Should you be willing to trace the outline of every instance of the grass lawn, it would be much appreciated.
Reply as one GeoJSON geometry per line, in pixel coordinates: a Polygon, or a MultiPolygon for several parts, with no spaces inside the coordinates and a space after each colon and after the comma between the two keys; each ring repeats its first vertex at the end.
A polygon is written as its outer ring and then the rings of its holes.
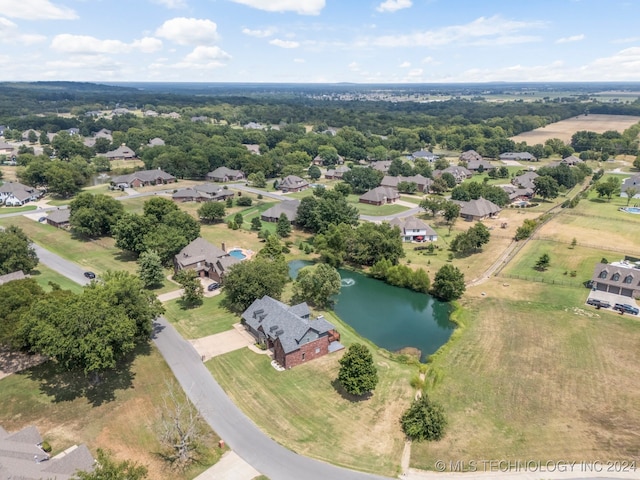
{"type": "Polygon", "coordinates": [[[118,459],[132,459],[149,467],[149,478],[163,480],[192,479],[218,460],[220,453],[215,446],[219,438],[209,428],[206,439],[207,456],[203,465],[198,465],[184,474],[167,469],[158,454],[160,447],[153,429],[159,413],[166,387],[165,380],[175,380],[169,368],[155,348],[150,346],[140,349],[129,373],[119,372],[105,376],[101,386],[91,391],[90,398],[74,395],[74,386],[85,384],[84,378],[58,374],[53,371],[53,363],[49,362],[17,374],[10,375],[0,381],[0,425],[9,431],[14,431],[30,425],[36,426],[45,440],[51,444],[54,454],[74,444],[86,443],[95,455],[97,447],[112,450],[118,459]]]}
{"type": "Polygon", "coordinates": [[[398,420],[414,394],[408,382],[417,369],[396,362],[369,343],[357,336],[354,331],[328,312],[325,317],[337,326],[341,334],[341,343],[348,345],[356,341],[367,344],[373,353],[380,381],[372,397],[361,401],[354,401],[340,394],[334,386],[339,367],[338,360],[343,353],[332,354],[283,372],[278,372],[270,365],[269,356],[255,354],[246,348],[214,358],[207,362],[207,366],[236,404],[261,428],[278,442],[298,453],[340,465],[383,475],[396,476],[399,472],[399,464],[404,442],[398,420]]]}
{"type": "Polygon", "coordinates": [[[361,203],[359,201],[359,195],[352,194],[347,197],[347,202],[357,208],[361,215],[384,216],[393,214],[408,210],[408,208],[404,206],[396,204],[387,204],[379,206],[361,203]]]}
{"type": "Polygon", "coordinates": [[[38,207],[35,205],[24,205],[26,206],[18,207],[4,206],[0,207],[0,215],[15,213],[26,212],[36,210],[38,207]]]}
{"type": "Polygon", "coordinates": [[[169,320],[183,337],[189,339],[195,339],[222,332],[231,329],[233,324],[240,321],[239,317],[220,306],[220,303],[225,296],[223,291],[221,294],[211,297],[205,297],[201,306],[193,309],[183,309],[178,299],[169,301],[164,304],[166,311],[164,316],[169,320]]]}
{"type": "Polygon", "coordinates": [[[424,198],[424,195],[415,195],[401,194],[400,196],[400,200],[412,203],[419,205],[424,198]]]}
{"type": "Polygon", "coordinates": [[[80,293],[84,288],[75,282],[47,267],[41,263],[39,263],[34,271],[30,274],[45,291],[51,291],[52,287],[48,284],[51,282],[58,284],[62,289],[69,290],[75,293],[80,293]]]}
{"type": "Polygon", "coordinates": [[[637,366],[640,361],[640,322],[636,319],[598,311],[584,305],[587,289],[556,286],[512,280],[505,287],[501,278],[489,282],[470,289],[462,302],[464,313],[461,319],[466,326],[442,352],[434,357],[431,368],[441,379],[428,395],[444,405],[449,424],[445,437],[438,443],[413,443],[411,463],[413,467],[433,469],[435,460],[507,459],[574,460],[605,458],[609,460],[634,460],[638,458],[640,419],[640,385],[637,381],[637,366]]]}

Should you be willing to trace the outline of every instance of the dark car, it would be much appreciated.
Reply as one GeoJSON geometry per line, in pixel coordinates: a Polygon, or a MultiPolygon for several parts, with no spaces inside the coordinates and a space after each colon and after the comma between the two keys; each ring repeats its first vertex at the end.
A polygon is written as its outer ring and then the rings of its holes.
{"type": "Polygon", "coordinates": [[[207,290],[209,291],[213,291],[219,288],[220,286],[220,284],[216,282],[215,282],[208,285],[207,290]]]}
{"type": "Polygon", "coordinates": [[[84,271],[84,276],[89,279],[95,279],[96,277],[95,273],[90,271],[86,271],[85,273],[84,271]]]}
{"type": "Polygon", "coordinates": [[[610,308],[611,304],[607,301],[597,299],[593,298],[589,298],[586,303],[589,305],[595,306],[597,308],[610,308]]]}
{"type": "Polygon", "coordinates": [[[38,222],[45,222],[47,218],[48,217],[40,217],[38,220],[38,222]]]}
{"type": "Polygon", "coordinates": [[[640,309],[631,305],[627,304],[622,304],[616,303],[613,308],[613,309],[622,313],[629,313],[634,315],[638,315],[640,313],[640,309]]]}

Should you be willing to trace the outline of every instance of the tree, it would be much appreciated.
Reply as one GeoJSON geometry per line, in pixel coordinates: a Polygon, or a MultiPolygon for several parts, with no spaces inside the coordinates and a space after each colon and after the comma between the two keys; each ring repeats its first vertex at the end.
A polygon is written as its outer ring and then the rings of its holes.
{"type": "Polygon", "coordinates": [[[164,270],[160,256],[154,251],[141,252],[138,261],[138,275],[145,288],[155,288],[161,286],[164,280],[164,270]]]}
{"type": "Polygon", "coordinates": [[[318,166],[314,165],[311,165],[308,170],[308,174],[311,179],[315,181],[319,179],[321,176],[321,171],[318,166]]]}
{"type": "Polygon", "coordinates": [[[479,250],[484,244],[488,243],[490,236],[490,232],[484,224],[479,222],[465,232],[458,234],[451,243],[450,247],[452,251],[464,254],[479,250]]]}
{"type": "Polygon", "coordinates": [[[437,197],[427,196],[420,202],[419,206],[428,212],[431,212],[431,216],[434,217],[442,210],[445,208],[446,201],[442,199],[437,197]]]}
{"type": "Polygon", "coordinates": [[[250,197],[244,196],[240,197],[239,197],[236,202],[237,206],[240,206],[247,207],[252,205],[253,201],[250,197]]]}
{"type": "Polygon", "coordinates": [[[321,263],[316,266],[312,266],[306,267],[300,270],[293,286],[294,302],[299,303],[306,302],[319,308],[325,308],[329,306],[331,302],[331,297],[339,293],[341,285],[341,279],[337,269],[327,264],[321,263]]]}
{"type": "Polygon", "coordinates": [[[456,267],[446,263],[435,275],[431,293],[436,297],[443,301],[449,301],[457,299],[461,297],[466,289],[464,281],[464,274],[456,267]]]}
{"type": "Polygon", "coordinates": [[[550,263],[550,257],[547,253],[543,253],[538,259],[536,263],[534,268],[539,271],[544,271],[549,267],[550,263]]]}
{"type": "Polygon", "coordinates": [[[344,182],[339,182],[341,183],[336,184],[333,189],[334,191],[339,193],[343,196],[346,197],[351,194],[352,190],[350,185],[344,182]]]}
{"type": "Polygon", "coordinates": [[[373,361],[372,355],[367,347],[358,343],[351,345],[347,351],[339,361],[340,365],[338,376],[338,380],[345,390],[352,395],[361,396],[372,393],[377,385],[378,381],[377,369],[373,361]]]}
{"type": "Polygon", "coordinates": [[[276,299],[280,298],[284,287],[289,279],[288,267],[284,260],[272,260],[263,256],[256,256],[256,258],[238,263],[232,266],[225,278],[224,285],[226,296],[224,302],[233,312],[244,312],[253,301],[266,295],[276,299]]]}
{"type": "Polygon", "coordinates": [[[283,238],[290,236],[292,230],[290,222],[286,214],[283,212],[280,216],[277,223],[276,230],[277,235],[283,238]]]}
{"type": "Polygon", "coordinates": [[[111,234],[112,229],[116,224],[124,212],[123,204],[115,199],[106,195],[100,194],[95,195],[91,193],[85,192],[79,194],[70,204],[70,224],[73,231],[81,235],[94,238],[111,234]]]}
{"type": "Polygon", "coordinates": [[[0,345],[10,345],[17,349],[24,348],[25,344],[24,340],[21,336],[22,324],[23,315],[27,312],[33,303],[45,293],[34,278],[26,278],[24,279],[11,281],[0,285],[0,345]]]}
{"type": "Polygon", "coordinates": [[[620,187],[620,179],[614,176],[610,176],[606,180],[597,182],[594,187],[599,197],[606,197],[610,201],[613,195],[619,191],[620,187]]]}
{"type": "Polygon", "coordinates": [[[34,144],[38,142],[38,137],[37,133],[33,130],[29,130],[27,138],[29,142],[29,143],[34,144]]]}
{"type": "Polygon", "coordinates": [[[180,230],[160,223],[143,236],[142,242],[143,246],[143,251],[147,251],[151,250],[156,251],[162,261],[163,265],[170,265],[175,255],[179,253],[190,242],[180,230]]]}
{"type": "Polygon", "coordinates": [[[179,207],[170,199],[162,197],[153,197],[146,201],[143,206],[143,212],[146,217],[150,217],[154,219],[154,222],[163,222],[164,216],[171,212],[179,211],[179,207]]]}
{"type": "Polygon", "coordinates": [[[374,169],[366,167],[355,167],[343,174],[343,181],[349,184],[352,188],[354,193],[361,194],[366,192],[380,185],[380,183],[384,175],[383,173],[374,169]]]}
{"type": "Polygon", "coordinates": [[[256,231],[260,231],[262,227],[262,223],[260,218],[261,217],[257,216],[251,219],[251,230],[256,231]]]}
{"type": "Polygon", "coordinates": [[[220,202],[206,202],[198,208],[197,212],[198,216],[201,220],[205,222],[212,223],[220,221],[225,217],[225,205],[220,202]]]}
{"type": "Polygon", "coordinates": [[[244,218],[242,214],[243,213],[238,212],[234,217],[234,221],[238,227],[238,228],[242,228],[241,227],[244,222],[244,218]]]}
{"type": "Polygon", "coordinates": [[[633,162],[633,166],[638,170],[640,170],[640,156],[639,154],[633,162]]]}
{"type": "Polygon", "coordinates": [[[443,216],[446,222],[449,227],[449,235],[451,232],[451,230],[455,222],[459,216],[461,207],[460,205],[450,201],[446,201],[443,206],[443,216]]]}
{"type": "Polygon", "coordinates": [[[38,263],[38,257],[30,241],[20,227],[12,225],[3,231],[0,231],[0,275],[6,274],[21,270],[25,273],[29,273],[35,268],[38,263]]]}
{"type": "Polygon", "coordinates": [[[630,186],[626,188],[625,192],[627,199],[627,207],[630,203],[631,199],[633,199],[636,195],[640,193],[640,188],[630,186]]]}
{"type": "Polygon", "coordinates": [[[574,237],[571,242],[571,244],[570,248],[574,249],[577,245],[577,239],[574,237]]]}
{"type": "Polygon", "coordinates": [[[118,462],[114,460],[112,454],[108,451],[98,449],[97,452],[96,466],[91,472],[83,471],[76,472],[73,478],[75,480],[144,480],[148,478],[148,469],[144,466],[132,461],[128,460],[118,462]]]}
{"type": "Polygon", "coordinates": [[[186,238],[187,242],[191,242],[200,236],[200,225],[197,220],[192,217],[189,213],[181,210],[168,212],[162,219],[162,224],[170,228],[172,228],[180,232],[186,238]]]}
{"type": "Polygon", "coordinates": [[[534,192],[545,200],[549,198],[556,198],[559,193],[559,186],[557,181],[553,177],[545,175],[546,176],[540,176],[534,179],[534,192]]]}
{"type": "Polygon", "coordinates": [[[182,300],[185,305],[191,307],[202,304],[203,294],[204,294],[202,284],[195,270],[189,269],[184,269],[177,272],[173,279],[180,284],[183,289],[183,293],[181,297],[182,300]]]}
{"type": "Polygon", "coordinates": [[[421,396],[412,402],[411,407],[401,416],[401,423],[403,431],[411,440],[420,441],[424,440],[433,441],[438,441],[443,437],[447,423],[442,406],[434,402],[431,402],[424,391],[421,396]]]}
{"type": "Polygon", "coordinates": [[[118,248],[132,252],[137,255],[141,254],[147,248],[144,243],[144,237],[154,229],[155,225],[151,218],[146,216],[132,213],[124,213],[112,228],[112,234],[116,241],[116,245],[118,248]]]}
{"type": "Polygon", "coordinates": [[[233,199],[232,197],[228,197],[225,202],[226,207],[228,208],[232,208],[233,206],[233,199]]]}
{"type": "Polygon", "coordinates": [[[247,178],[248,182],[254,187],[259,188],[265,188],[266,186],[266,179],[264,173],[261,171],[253,173],[251,173],[247,178]]]}

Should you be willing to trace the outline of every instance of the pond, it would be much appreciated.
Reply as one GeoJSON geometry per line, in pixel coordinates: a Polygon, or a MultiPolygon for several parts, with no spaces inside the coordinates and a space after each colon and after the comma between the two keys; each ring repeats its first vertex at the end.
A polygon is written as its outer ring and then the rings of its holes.
{"type": "MultiPolygon", "coordinates": [[[[455,326],[449,319],[451,308],[450,304],[439,301],[428,295],[393,286],[359,273],[347,270],[339,269],[342,280],[342,288],[336,299],[334,309],[338,316],[356,330],[358,334],[370,340],[379,346],[393,352],[409,347],[420,349],[422,362],[449,340],[455,326]]],[[[290,276],[294,279],[299,269],[308,266],[310,262],[299,260],[289,263],[290,276]]]]}

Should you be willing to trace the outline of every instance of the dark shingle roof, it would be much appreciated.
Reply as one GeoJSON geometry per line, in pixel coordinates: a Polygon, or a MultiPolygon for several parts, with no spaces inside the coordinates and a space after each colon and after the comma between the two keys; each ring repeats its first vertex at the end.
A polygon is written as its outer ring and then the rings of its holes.
{"type": "Polygon", "coordinates": [[[403,234],[408,230],[416,230],[425,231],[427,236],[437,236],[437,233],[434,229],[424,222],[412,216],[408,217],[402,218],[394,218],[388,223],[393,226],[398,226],[403,234]]]}
{"type": "Polygon", "coordinates": [[[70,209],[66,208],[61,208],[63,209],[58,209],[53,211],[48,214],[47,218],[51,221],[58,224],[63,223],[68,223],[70,219],[70,209]]]}
{"type": "Polygon", "coordinates": [[[290,222],[296,221],[297,215],[297,211],[300,204],[300,200],[285,200],[264,211],[261,216],[265,218],[279,218],[282,213],[286,215],[290,222]]]}
{"type": "Polygon", "coordinates": [[[373,202],[385,202],[389,200],[398,199],[399,195],[397,190],[391,187],[379,186],[367,192],[359,197],[362,200],[373,202]]]}
{"type": "Polygon", "coordinates": [[[485,217],[500,212],[501,208],[492,202],[481,197],[477,199],[466,202],[453,200],[453,201],[461,206],[460,214],[464,216],[485,217]]]}
{"type": "Polygon", "coordinates": [[[148,170],[135,172],[130,174],[118,176],[112,178],[112,183],[116,184],[123,183],[130,183],[136,179],[138,179],[144,182],[151,182],[155,181],[159,179],[166,180],[175,180],[174,176],[168,173],[158,169],[154,169],[152,170],[148,170]]]}

